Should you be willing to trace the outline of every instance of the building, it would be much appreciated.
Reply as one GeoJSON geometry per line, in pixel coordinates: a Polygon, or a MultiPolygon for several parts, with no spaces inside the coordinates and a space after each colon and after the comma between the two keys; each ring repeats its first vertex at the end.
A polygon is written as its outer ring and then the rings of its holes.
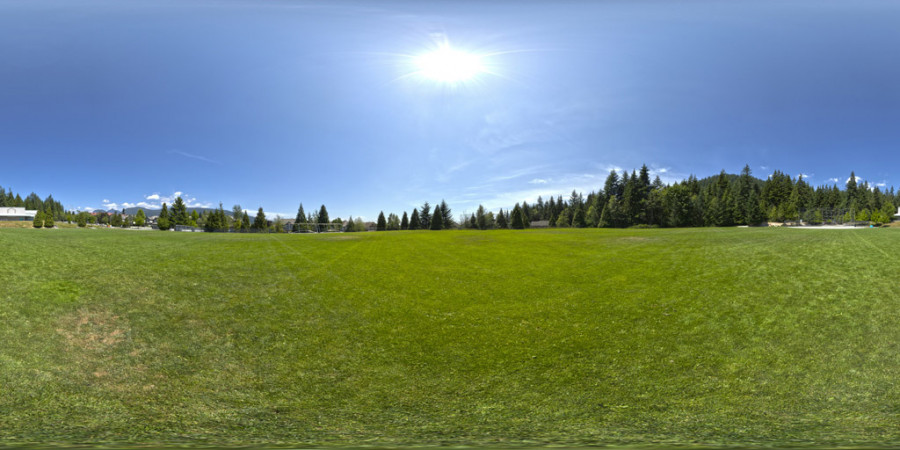
{"type": "Polygon", "coordinates": [[[20,207],[0,207],[0,221],[33,221],[38,211],[34,210],[30,210],[20,207]]]}

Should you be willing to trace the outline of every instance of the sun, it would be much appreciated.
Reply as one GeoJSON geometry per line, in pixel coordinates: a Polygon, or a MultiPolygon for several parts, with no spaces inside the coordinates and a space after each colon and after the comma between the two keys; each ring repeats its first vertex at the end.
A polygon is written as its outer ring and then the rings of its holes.
{"type": "Polygon", "coordinates": [[[425,78],[441,83],[454,84],[471,80],[481,73],[487,72],[482,56],[452,48],[445,43],[435,50],[414,57],[413,62],[417,74],[425,78]]]}

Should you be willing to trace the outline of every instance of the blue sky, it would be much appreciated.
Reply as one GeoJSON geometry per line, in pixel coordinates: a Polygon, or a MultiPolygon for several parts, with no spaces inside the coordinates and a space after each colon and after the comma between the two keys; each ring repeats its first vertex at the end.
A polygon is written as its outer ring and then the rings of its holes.
{"type": "Polygon", "coordinates": [[[380,211],[401,213],[425,202],[447,201],[455,213],[472,212],[480,202],[493,210],[536,197],[599,189],[611,168],[634,169],[645,163],[666,182],[726,171],[737,174],[746,163],[762,179],[776,168],[794,176],[803,173],[813,185],[845,182],[851,170],[874,185],[900,186],[900,25],[900,2],[872,1],[406,1],[84,1],[0,0],[0,185],[22,193],[52,194],[71,209],[145,204],[152,207],[181,193],[194,206],[237,205],[292,217],[301,201],[309,212],[324,203],[332,216],[374,218],[380,211]],[[455,85],[417,76],[412,57],[432,51],[439,42],[481,56],[488,71],[455,85]]]}

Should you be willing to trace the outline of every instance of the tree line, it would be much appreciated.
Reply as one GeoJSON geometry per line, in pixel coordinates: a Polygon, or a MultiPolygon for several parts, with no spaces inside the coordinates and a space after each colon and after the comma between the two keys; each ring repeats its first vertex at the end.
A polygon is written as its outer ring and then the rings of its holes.
{"type": "MultiPolygon", "coordinates": [[[[657,175],[651,182],[649,169],[644,164],[639,171],[610,171],[601,189],[585,194],[574,191],[567,198],[550,196],[547,202],[540,195],[533,204],[523,201],[506,210],[500,209],[496,214],[479,205],[478,210],[455,221],[450,208],[443,199],[433,207],[429,202],[402,214],[380,212],[374,225],[375,231],[469,229],[525,229],[537,221],[548,227],[600,227],[613,228],[636,227],[681,227],[759,225],[767,222],[844,223],[868,223],[881,224],[890,222],[900,204],[900,197],[893,187],[887,190],[858,181],[853,171],[842,190],[835,184],[812,187],[801,175],[795,178],[776,170],[764,180],[754,177],[748,165],[737,175],[728,174],[723,170],[718,175],[698,180],[694,175],[674,184],[663,184],[657,175]]],[[[168,230],[180,225],[202,228],[207,231],[272,232],[367,231],[370,225],[358,218],[331,218],[324,204],[316,211],[306,214],[302,202],[290,228],[280,216],[270,222],[261,206],[253,219],[237,204],[228,215],[220,202],[218,209],[205,211],[189,210],[182,198],[178,196],[170,207],[164,203],[156,224],[159,230],[168,230]]],[[[24,199],[0,186],[0,206],[15,206],[40,211],[34,225],[52,226],[54,221],[75,222],[82,227],[89,223],[109,224],[116,227],[143,226],[149,221],[142,209],[134,217],[124,214],[68,212],[51,195],[42,200],[33,192],[24,199]]]]}
{"type": "Polygon", "coordinates": [[[67,220],[67,213],[60,202],[54,199],[52,195],[48,195],[43,201],[37,194],[31,192],[24,200],[20,195],[15,193],[11,190],[8,191],[0,185],[0,207],[18,207],[38,211],[42,217],[48,217],[53,220],[58,221],[63,221],[67,220]]]}
{"type": "Polygon", "coordinates": [[[812,186],[801,176],[793,178],[777,170],[764,181],[753,176],[748,165],[737,175],[729,175],[723,170],[719,175],[699,180],[692,175],[686,180],[669,185],[663,184],[658,176],[651,182],[646,164],[639,171],[623,172],[621,176],[614,170],[609,173],[602,189],[587,195],[573,191],[567,200],[558,195],[545,202],[540,196],[535,204],[517,203],[507,215],[501,210],[496,219],[481,206],[461,225],[465,228],[481,229],[502,228],[528,228],[533,221],[545,221],[549,227],[605,227],[609,228],[640,227],[683,227],[757,225],[773,222],[805,222],[810,224],[868,222],[879,224],[890,222],[900,204],[900,198],[892,186],[888,191],[864,181],[860,184],[852,171],[843,191],[835,185],[812,186]]]}

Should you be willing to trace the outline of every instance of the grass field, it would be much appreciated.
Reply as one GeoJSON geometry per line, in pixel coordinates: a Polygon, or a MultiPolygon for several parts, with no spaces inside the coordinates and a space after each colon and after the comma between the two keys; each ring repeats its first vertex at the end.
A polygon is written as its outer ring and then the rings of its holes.
{"type": "Polygon", "coordinates": [[[312,235],[233,235],[69,229],[52,230],[2,229],[0,233],[0,444],[45,443],[265,443],[363,445],[448,444],[452,445],[687,443],[734,444],[900,444],[900,265],[900,230],[689,229],[679,230],[533,230],[522,232],[406,232],[312,235]]]}

